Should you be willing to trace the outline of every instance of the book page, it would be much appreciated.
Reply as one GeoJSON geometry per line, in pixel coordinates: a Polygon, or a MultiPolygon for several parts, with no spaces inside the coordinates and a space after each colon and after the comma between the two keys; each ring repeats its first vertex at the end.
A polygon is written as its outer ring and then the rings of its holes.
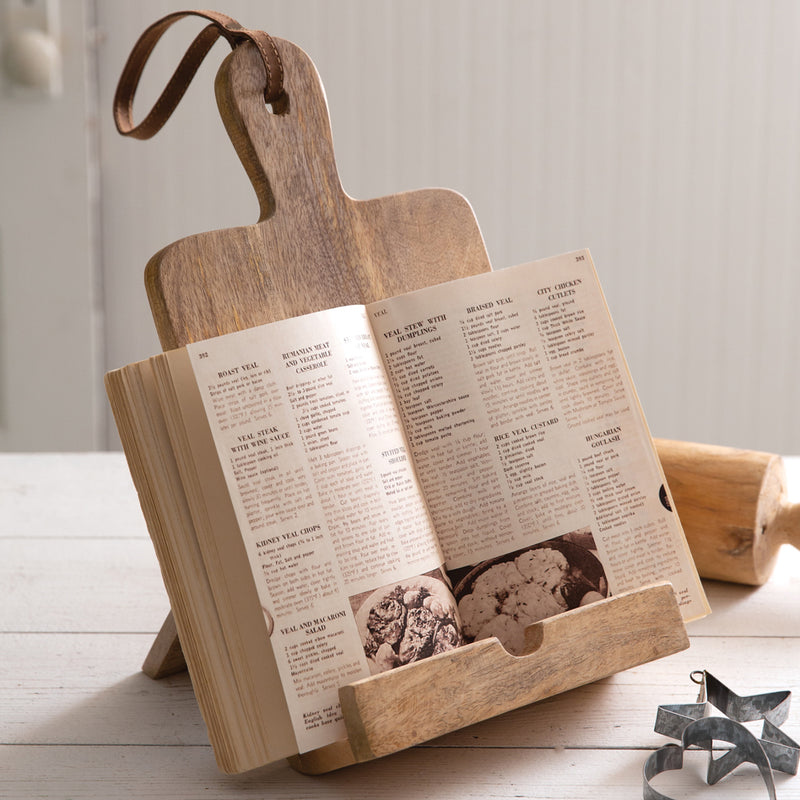
{"type": "Polygon", "coordinates": [[[471,277],[368,305],[367,309],[400,408],[411,452],[455,589],[468,640],[496,634],[511,651],[520,644],[524,625],[570,608],[657,580],[673,581],[685,619],[707,614],[707,605],[676,514],[672,511],[666,485],[588,251],[471,277]]]}
{"type": "Polygon", "coordinates": [[[338,697],[339,686],[458,645],[461,640],[454,599],[442,568],[443,558],[407,452],[406,440],[363,307],[346,307],[270,324],[189,345],[187,349],[240,531],[225,540],[232,546],[237,535],[244,544],[290,712],[300,753],[346,738],[338,697]]]}

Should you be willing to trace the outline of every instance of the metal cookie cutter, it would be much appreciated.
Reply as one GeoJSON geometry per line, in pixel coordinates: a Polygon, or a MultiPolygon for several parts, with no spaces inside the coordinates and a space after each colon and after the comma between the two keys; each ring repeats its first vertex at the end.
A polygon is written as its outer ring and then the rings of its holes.
{"type": "Polygon", "coordinates": [[[763,720],[762,733],[759,742],[769,760],[771,768],[792,775],[797,775],[800,758],[800,746],[778,728],[788,718],[791,696],[790,691],[780,691],[740,697],[707,671],[692,672],[692,680],[701,686],[697,704],[663,705],[658,708],[655,731],[672,738],[680,739],[684,728],[692,722],[705,717],[710,713],[709,703],[733,721],[740,723],[763,720]]]}
{"type": "Polygon", "coordinates": [[[788,716],[791,692],[786,691],[774,692],[742,697],[734,693],[707,671],[692,672],[691,680],[702,685],[698,699],[695,704],[663,705],[658,708],[655,731],[680,740],[680,745],[670,744],[654,752],[647,760],[644,767],[644,800],[670,800],[650,785],[650,780],[662,772],[681,768],[683,764],[683,753],[686,747],[695,745],[709,751],[710,756],[707,778],[708,784],[714,784],[745,761],[757,765],[772,800],[776,800],[772,770],[776,769],[793,775],[797,773],[800,750],[795,742],[778,729],[788,716]],[[731,743],[734,747],[715,759],[712,751],[714,739],[731,743]],[[755,720],[764,720],[761,739],[756,737],[741,723],[755,720]],[[723,717],[708,716],[712,705],[727,716],[723,717]]]}
{"type": "Polygon", "coordinates": [[[706,782],[712,785],[745,761],[753,763],[758,767],[766,786],[770,800],[776,800],[774,780],[767,756],[756,737],[740,724],[725,717],[706,717],[692,721],[685,726],[680,737],[681,745],[669,744],[650,754],[644,765],[644,800],[671,800],[650,785],[650,779],[663,772],[682,768],[684,750],[693,744],[711,751],[713,739],[731,743],[735,747],[718,758],[710,757],[706,782]]]}

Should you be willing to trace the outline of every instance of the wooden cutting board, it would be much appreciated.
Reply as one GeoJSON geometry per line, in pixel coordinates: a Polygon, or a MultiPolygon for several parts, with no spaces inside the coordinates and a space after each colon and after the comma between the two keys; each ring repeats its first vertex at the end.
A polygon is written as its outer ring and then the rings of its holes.
{"type": "Polygon", "coordinates": [[[263,102],[264,65],[253,45],[236,46],[217,74],[216,93],[221,116],[258,196],[261,214],[257,224],[193,235],[165,247],[148,262],[145,285],[163,349],[261,324],[340,305],[369,302],[491,269],[478,223],[468,202],[458,193],[445,189],[424,189],[360,202],[345,194],[338,176],[324,91],[312,60],[292,42],[274,39],[284,64],[284,86],[288,99],[272,109],[263,102]]]}

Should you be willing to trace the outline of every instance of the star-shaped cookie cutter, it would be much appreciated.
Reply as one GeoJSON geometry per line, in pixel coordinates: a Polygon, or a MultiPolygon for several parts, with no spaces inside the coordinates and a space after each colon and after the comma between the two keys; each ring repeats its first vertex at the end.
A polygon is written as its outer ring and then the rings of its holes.
{"type": "Polygon", "coordinates": [[[710,751],[714,740],[725,741],[735,746],[716,759],[711,755],[708,766],[707,783],[713,785],[743,762],[751,762],[758,767],[767,789],[770,800],[777,800],[773,776],[767,756],[756,737],[744,726],[726,717],[704,717],[692,721],[684,727],[680,737],[681,745],[669,744],[653,752],[645,762],[643,773],[644,781],[643,800],[671,800],[652,786],[649,781],[661,772],[682,769],[684,751],[690,746],[695,745],[710,751]]]}
{"type": "Polygon", "coordinates": [[[706,717],[710,712],[709,704],[713,706],[731,720],[740,723],[763,720],[762,733],[759,742],[768,758],[771,768],[792,775],[797,775],[800,758],[800,746],[778,728],[788,719],[791,696],[791,691],[779,691],[740,697],[706,670],[692,673],[691,679],[701,686],[698,702],[691,704],[663,705],[658,708],[654,731],[679,740],[683,731],[693,721],[706,717]]]}
{"type": "Polygon", "coordinates": [[[650,780],[661,772],[682,768],[684,750],[692,744],[709,751],[707,782],[712,786],[744,762],[750,762],[758,767],[767,788],[770,800],[776,799],[772,769],[793,775],[797,774],[800,746],[778,728],[788,717],[791,694],[788,690],[740,697],[707,671],[696,671],[690,678],[701,686],[697,702],[692,704],[663,705],[658,708],[655,731],[677,739],[681,744],[669,744],[651,754],[644,766],[644,800],[670,800],[650,785],[650,780]],[[716,759],[713,755],[713,740],[725,741],[735,746],[716,759]],[[760,739],[750,732],[742,723],[763,720],[763,731],[760,739]],[[717,708],[725,717],[710,716],[710,706],[717,708]]]}

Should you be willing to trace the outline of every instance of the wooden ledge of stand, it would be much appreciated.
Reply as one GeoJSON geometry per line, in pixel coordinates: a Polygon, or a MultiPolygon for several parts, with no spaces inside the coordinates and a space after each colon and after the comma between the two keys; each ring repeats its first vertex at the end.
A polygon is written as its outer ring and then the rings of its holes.
{"type": "Polygon", "coordinates": [[[420,662],[375,675],[340,688],[339,694],[349,739],[338,748],[325,748],[289,758],[290,765],[301,773],[316,774],[393,753],[478,722],[688,648],[689,642],[672,584],[663,582],[625,593],[544,620],[527,628],[524,652],[518,657],[507,652],[496,638],[482,640],[420,662]]]}

